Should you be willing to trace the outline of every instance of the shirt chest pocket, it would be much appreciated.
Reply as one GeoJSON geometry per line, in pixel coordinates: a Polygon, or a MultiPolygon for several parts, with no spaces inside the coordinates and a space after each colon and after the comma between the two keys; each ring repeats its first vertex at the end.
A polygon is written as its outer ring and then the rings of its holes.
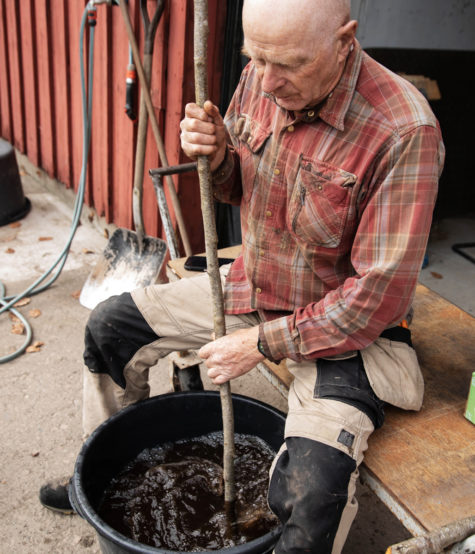
{"type": "Polygon", "coordinates": [[[242,180],[243,192],[243,196],[245,201],[249,200],[256,183],[256,178],[260,169],[265,148],[265,144],[271,135],[271,131],[265,129],[256,121],[246,115],[241,115],[234,124],[234,134],[237,140],[236,145],[239,149],[242,180]]]}
{"type": "Polygon", "coordinates": [[[356,176],[343,170],[321,161],[316,161],[301,157],[297,176],[290,199],[288,214],[288,224],[297,237],[309,244],[329,248],[335,248],[339,246],[349,216],[353,186],[356,182],[356,176]]]}

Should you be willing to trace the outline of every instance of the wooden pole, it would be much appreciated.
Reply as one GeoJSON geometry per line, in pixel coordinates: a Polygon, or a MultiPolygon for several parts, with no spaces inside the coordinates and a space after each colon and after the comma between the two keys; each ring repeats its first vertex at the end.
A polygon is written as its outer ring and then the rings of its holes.
{"type": "MultiPolygon", "coordinates": [[[[141,87],[141,93],[145,102],[152,130],[157,146],[162,166],[165,168],[169,166],[168,160],[151,99],[148,80],[147,80],[141,60],[140,53],[134,33],[127,6],[126,0],[119,0],[119,4],[123,17],[137,72],[141,87]]],[[[184,249],[187,256],[191,255],[192,251],[175,186],[171,175],[167,175],[166,178],[168,189],[173,206],[184,249]]]]}
{"type": "Polygon", "coordinates": [[[453,522],[432,532],[425,535],[416,537],[389,547],[386,554],[437,554],[441,552],[446,548],[464,540],[475,533],[475,515],[461,520],[453,522]]]}
{"type": "MultiPolygon", "coordinates": [[[[215,223],[214,208],[209,160],[207,156],[198,156],[198,172],[200,185],[202,213],[204,228],[207,265],[207,269],[210,280],[213,304],[215,339],[220,338],[226,334],[224,313],[224,304],[221,280],[219,271],[217,247],[218,242],[215,223]]],[[[194,0],[194,55],[196,103],[202,107],[208,98],[207,71],[208,8],[207,0],[194,0]]],[[[235,455],[234,440],[234,418],[229,382],[219,386],[222,409],[224,444],[224,457],[223,461],[225,501],[229,506],[235,499],[234,460],[235,455]]]]}

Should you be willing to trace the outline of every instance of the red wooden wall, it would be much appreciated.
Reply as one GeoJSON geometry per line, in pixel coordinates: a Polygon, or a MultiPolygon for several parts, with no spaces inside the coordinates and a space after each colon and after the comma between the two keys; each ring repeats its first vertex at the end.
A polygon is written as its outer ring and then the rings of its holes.
{"type": "MultiPolygon", "coordinates": [[[[35,164],[69,188],[77,189],[80,177],[82,150],[82,113],[79,56],[80,23],[86,0],[53,0],[0,0],[0,135],[11,143],[35,164]]],[[[87,178],[86,202],[108,221],[132,229],[132,195],[136,126],[125,114],[125,77],[128,61],[128,40],[120,8],[105,5],[97,5],[97,23],[95,30],[92,137],[87,178]]],[[[180,150],[179,127],[185,104],[194,99],[193,62],[193,0],[168,0],[156,35],[151,87],[152,100],[160,125],[169,163],[174,164],[187,162],[180,150]]],[[[225,1],[209,0],[209,95],[218,103],[224,37],[225,1]]],[[[174,178],[193,252],[204,249],[198,183],[195,175],[188,174],[174,178]]],[[[153,134],[149,128],[144,175],[144,216],[146,231],[149,235],[162,236],[160,219],[152,183],[147,171],[160,165],[153,134]]],[[[143,45],[143,32],[138,0],[129,0],[129,9],[141,52],[143,45]]],[[[157,1],[148,0],[149,13],[153,13],[157,1]]]]}

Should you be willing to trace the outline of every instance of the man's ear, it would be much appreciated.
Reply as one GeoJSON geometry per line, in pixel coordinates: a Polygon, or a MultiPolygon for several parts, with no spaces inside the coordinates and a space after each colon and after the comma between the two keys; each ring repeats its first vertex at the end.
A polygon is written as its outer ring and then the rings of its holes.
{"type": "Polygon", "coordinates": [[[339,44],[339,61],[343,62],[346,58],[352,47],[355,37],[358,25],[358,22],[355,20],[351,20],[340,27],[337,32],[337,36],[339,44]]]}

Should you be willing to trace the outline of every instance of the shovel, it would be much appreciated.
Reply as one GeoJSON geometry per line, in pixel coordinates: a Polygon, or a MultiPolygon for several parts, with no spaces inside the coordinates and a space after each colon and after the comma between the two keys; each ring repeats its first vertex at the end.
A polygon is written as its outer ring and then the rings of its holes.
{"type": "MultiPolygon", "coordinates": [[[[131,291],[157,282],[167,253],[167,245],[162,239],[145,236],[144,230],[142,208],[144,164],[148,118],[148,114],[143,94],[141,94],[137,139],[133,195],[133,218],[136,232],[121,228],[116,230],[111,237],[95,267],[90,274],[81,291],[80,302],[83,306],[92,309],[100,302],[113,295],[131,291]]],[[[140,5],[145,33],[143,68],[146,83],[142,84],[149,87],[154,40],[159,21],[164,9],[164,0],[159,0],[151,21],[147,11],[147,0],[141,0],[140,5]]]]}

